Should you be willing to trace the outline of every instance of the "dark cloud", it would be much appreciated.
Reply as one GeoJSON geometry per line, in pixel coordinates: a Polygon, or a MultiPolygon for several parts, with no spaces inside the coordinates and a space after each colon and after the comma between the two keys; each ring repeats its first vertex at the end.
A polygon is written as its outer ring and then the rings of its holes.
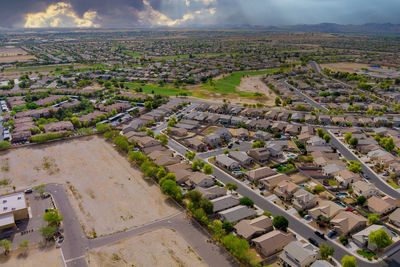
{"type": "MultiPolygon", "coordinates": [[[[195,0],[147,0],[153,9],[164,14],[173,20],[181,18],[185,14],[208,8],[215,8],[216,13],[205,16],[200,16],[186,23],[202,26],[211,24],[224,25],[246,24],[263,25],[306,24],[329,22],[344,24],[361,24],[370,22],[385,23],[383,22],[400,23],[400,17],[398,13],[400,9],[400,0],[267,0],[217,0],[213,1],[195,0]]],[[[145,0],[64,0],[71,4],[76,13],[81,16],[88,11],[96,11],[99,17],[97,22],[104,27],[133,27],[144,22],[139,19],[139,12],[146,10],[145,0]]],[[[61,2],[62,0],[0,0],[0,27],[23,27],[27,13],[33,13],[45,11],[48,6],[53,3],[61,2]]]]}

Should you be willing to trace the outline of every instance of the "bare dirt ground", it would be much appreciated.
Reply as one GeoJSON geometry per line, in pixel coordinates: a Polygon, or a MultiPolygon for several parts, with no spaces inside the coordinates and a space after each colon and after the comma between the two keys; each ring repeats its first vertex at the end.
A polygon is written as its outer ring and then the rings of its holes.
{"type": "Polygon", "coordinates": [[[27,61],[32,59],[36,59],[36,57],[31,55],[19,55],[17,56],[0,56],[0,63],[8,63],[17,62],[22,62],[27,61]]]}
{"type": "Polygon", "coordinates": [[[97,267],[104,266],[160,266],[207,266],[182,237],[174,231],[169,229],[158,229],[129,239],[118,242],[114,244],[91,251],[86,256],[89,266],[97,267]]]}
{"type": "Polygon", "coordinates": [[[268,99],[262,102],[268,106],[274,106],[274,102],[276,97],[276,94],[260,79],[264,76],[262,75],[248,75],[250,76],[245,76],[241,79],[241,83],[240,84],[237,88],[238,91],[253,92],[259,92],[265,94],[268,99]]]}
{"type": "Polygon", "coordinates": [[[348,72],[352,73],[353,72],[357,72],[361,70],[361,68],[368,68],[369,65],[367,64],[356,63],[350,62],[342,62],[338,63],[333,63],[325,64],[321,64],[321,69],[327,68],[333,71],[348,72]]]}
{"type": "Polygon", "coordinates": [[[162,194],[158,186],[143,179],[141,172],[130,165],[126,158],[117,152],[115,148],[100,137],[93,136],[45,145],[25,147],[0,153],[0,162],[8,161],[8,168],[0,169],[0,180],[8,179],[10,184],[6,186],[0,186],[0,192],[12,191],[14,185],[17,190],[45,183],[55,183],[66,184],[66,189],[77,216],[83,226],[84,232],[89,236],[103,235],[142,225],[178,212],[177,208],[162,194]]]}
{"type": "Polygon", "coordinates": [[[7,257],[1,254],[0,259],[0,265],[4,267],[35,267],[39,266],[54,267],[63,267],[64,265],[62,259],[61,254],[59,249],[54,248],[54,244],[52,244],[51,247],[40,247],[40,246],[29,248],[26,252],[21,249],[11,252],[7,257]]]}

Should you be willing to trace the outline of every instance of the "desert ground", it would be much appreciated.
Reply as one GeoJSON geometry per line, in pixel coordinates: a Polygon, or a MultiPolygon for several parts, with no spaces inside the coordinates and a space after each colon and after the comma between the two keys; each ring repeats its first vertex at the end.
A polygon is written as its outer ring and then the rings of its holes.
{"type": "Polygon", "coordinates": [[[60,250],[55,248],[53,244],[49,247],[45,247],[37,246],[31,247],[26,251],[21,249],[11,252],[8,256],[0,255],[0,265],[4,267],[35,267],[39,266],[54,267],[63,267],[64,265],[62,259],[60,250]]]}
{"type": "Polygon", "coordinates": [[[349,72],[352,73],[357,72],[361,70],[361,68],[368,68],[369,65],[367,64],[356,63],[350,62],[342,62],[338,63],[333,63],[325,64],[321,64],[321,69],[327,68],[333,71],[345,72],[349,72]]]}
{"type": "Polygon", "coordinates": [[[87,236],[91,237],[103,235],[142,225],[161,218],[178,213],[177,209],[162,193],[158,186],[143,179],[141,172],[132,166],[111,144],[106,142],[102,137],[92,136],[67,141],[44,145],[33,146],[11,150],[7,152],[0,153],[0,162],[6,162],[0,169],[0,180],[8,180],[8,186],[0,186],[0,192],[12,191],[14,187],[18,190],[46,183],[57,183],[64,184],[76,214],[87,236]]]}
{"type": "Polygon", "coordinates": [[[35,59],[36,57],[32,55],[28,55],[28,53],[20,48],[11,46],[6,46],[8,47],[1,47],[0,50],[0,63],[9,63],[19,61],[26,61],[31,59],[35,59]]]}
{"type": "Polygon", "coordinates": [[[89,266],[99,267],[106,266],[162,266],[207,266],[182,237],[174,231],[169,229],[158,229],[129,239],[118,242],[114,244],[91,251],[86,256],[89,266]]]}
{"type": "Polygon", "coordinates": [[[263,76],[264,75],[248,75],[250,76],[245,76],[241,79],[241,83],[240,84],[237,88],[238,91],[253,92],[259,92],[265,94],[268,99],[268,100],[261,102],[268,106],[274,106],[275,102],[276,94],[261,80],[263,76]]]}

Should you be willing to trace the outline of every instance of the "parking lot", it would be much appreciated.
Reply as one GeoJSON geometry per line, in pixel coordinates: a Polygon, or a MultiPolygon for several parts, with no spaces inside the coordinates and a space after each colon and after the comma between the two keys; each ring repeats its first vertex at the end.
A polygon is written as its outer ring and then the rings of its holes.
{"type": "Polygon", "coordinates": [[[10,229],[5,229],[0,232],[0,239],[8,238],[13,244],[13,248],[17,248],[19,243],[25,240],[29,240],[29,243],[32,244],[40,243],[43,239],[38,231],[40,227],[47,225],[43,220],[43,214],[45,211],[45,209],[54,208],[53,203],[51,197],[43,199],[40,197],[38,193],[32,192],[34,193],[26,194],[26,195],[30,208],[29,214],[30,218],[25,220],[17,221],[16,224],[17,224],[16,228],[10,229]]]}

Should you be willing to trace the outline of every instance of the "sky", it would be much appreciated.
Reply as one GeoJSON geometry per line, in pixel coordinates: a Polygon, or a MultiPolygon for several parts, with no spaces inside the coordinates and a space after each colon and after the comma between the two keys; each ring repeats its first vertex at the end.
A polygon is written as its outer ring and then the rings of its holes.
{"type": "Polygon", "coordinates": [[[72,27],[89,28],[93,27],[112,28],[154,27],[162,26],[181,27],[220,25],[253,25],[272,26],[302,24],[335,23],[342,24],[385,23],[400,24],[400,0],[0,0],[0,28],[31,28],[72,27]]]}

